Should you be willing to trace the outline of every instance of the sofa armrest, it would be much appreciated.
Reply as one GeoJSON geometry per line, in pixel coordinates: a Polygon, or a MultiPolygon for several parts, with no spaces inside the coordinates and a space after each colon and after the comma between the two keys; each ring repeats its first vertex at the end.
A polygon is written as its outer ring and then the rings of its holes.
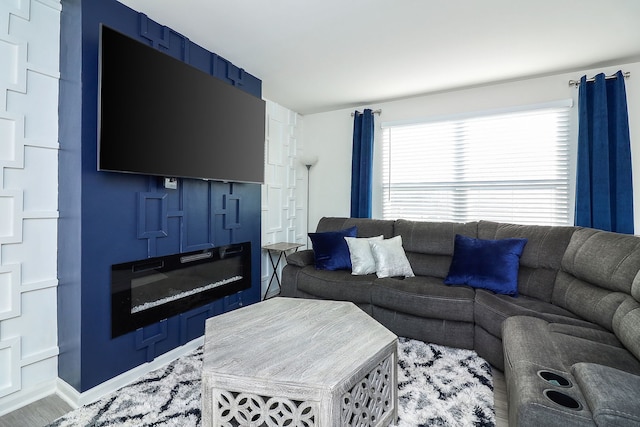
{"type": "Polygon", "coordinates": [[[640,399],[640,376],[606,366],[592,363],[578,363],[572,366],[572,372],[578,383],[593,414],[593,418],[597,425],[640,425],[640,407],[638,403],[640,399]]]}
{"type": "Polygon", "coordinates": [[[308,249],[293,253],[287,256],[286,259],[287,264],[293,265],[299,267],[304,267],[310,265],[315,265],[315,258],[313,250],[308,250],[308,249]]]}

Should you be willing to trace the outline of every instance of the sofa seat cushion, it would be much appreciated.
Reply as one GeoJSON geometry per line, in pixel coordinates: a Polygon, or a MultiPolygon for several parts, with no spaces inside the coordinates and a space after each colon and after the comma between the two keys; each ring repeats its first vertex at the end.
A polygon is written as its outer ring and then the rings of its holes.
{"type": "Polygon", "coordinates": [[[599,328],[597,326],[582,320],[567,310],[561,308],[550,303],[542,301],[536,298],[528,297],[523,295],[516,297],[496,294],[490,291],[480,289],[476,291],[475,300],[475,323],[496,337],[501,337],[501,330],[503,321],[509,317],[519,315],[537,317],[550,321],[575,325],[593,328],[599,328]]]}
{"type": "Polygon", "coordinates": [[[624,347],[624,345],[619,341],[615,335],[592,324],[585,326],[576,325],[553,322],[549,324],[549,331],[559,334],[579,338],[604,344],[614,347],[624,347]]]}
{"type": "Polygon", "coordinates": [[[324,299],[350,301],[357,304],[370,303],[371,297],[371,289],[372,281],[377,277],[374,275],[368,275],[356,276],[352,275],[350,270],[340,270],[336,271],[318,270],[313,266],[307,266],[300,270],[297,275],[297,289],[307,294],[324,299]]]}
{"type": "Polygon", "coordinates": [[[455,287],[444,285],[442,279],[428,276],[419,276],[402,279],[387,278],[375,280],[371,289],[371,301],[374,305],[398,312],[405,313],[420,317],[469,322],[473,322],[473,313],[474,289],[465,286],[455,287]]]}
{"type": "Polygon", "coordinates": [[[572,367],[572,372],[578,383],[584,395],[588,405],[593,415],[594,420],[598,426],[640,426],[640,377],[620,370],[600,365],[585,363],[578,363],[572,367]]]}

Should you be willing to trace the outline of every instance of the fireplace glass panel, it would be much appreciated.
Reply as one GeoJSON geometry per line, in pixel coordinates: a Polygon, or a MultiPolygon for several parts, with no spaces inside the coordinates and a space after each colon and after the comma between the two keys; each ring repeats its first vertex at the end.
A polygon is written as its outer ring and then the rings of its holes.
{"type": "Polygon", "coordinates": [[[249,288],[251,284],[250,242],[240,244],[223,246],[205,250],[112,265],[112,338],[117,336],[206,304],[224,296],[249,288]]]}

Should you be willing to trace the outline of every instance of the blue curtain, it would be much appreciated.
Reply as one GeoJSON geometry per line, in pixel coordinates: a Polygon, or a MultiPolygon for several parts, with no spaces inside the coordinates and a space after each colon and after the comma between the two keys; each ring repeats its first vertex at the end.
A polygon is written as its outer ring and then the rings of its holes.
{"type": "Polygon", "coordinates": [[[372,214],[372,184],[373,162],[374,123],[372,110],[366,108],[363,113],[355,111],[354,116],[353,139],[352,168],[351,193],[351,217],[356,218],[371,218],[372,214]]]}
{"type": "Polygon", "coordinates": [[[630,141],[624,75],[619,71],[614,78],[606,79],[604,74],[599,74],[591,81],[587,81],[586,75],[581,78],[579,88],[579,122],[575,225],[590,227],[617,232],[633,234],[634,229],[632,179],[630,141]]]}

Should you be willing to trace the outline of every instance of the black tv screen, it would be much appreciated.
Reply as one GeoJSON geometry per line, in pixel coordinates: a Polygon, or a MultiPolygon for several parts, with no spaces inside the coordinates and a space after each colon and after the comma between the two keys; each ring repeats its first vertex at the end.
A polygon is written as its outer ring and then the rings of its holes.
{"type": "Polygon", "coordinates": [[[98,170],[123,172],[173,177],[198,178],[212,180],[258,183],[264,183],[265,105],[264,101],[166,54],[102,25],[100,38],[98,170]]]}

